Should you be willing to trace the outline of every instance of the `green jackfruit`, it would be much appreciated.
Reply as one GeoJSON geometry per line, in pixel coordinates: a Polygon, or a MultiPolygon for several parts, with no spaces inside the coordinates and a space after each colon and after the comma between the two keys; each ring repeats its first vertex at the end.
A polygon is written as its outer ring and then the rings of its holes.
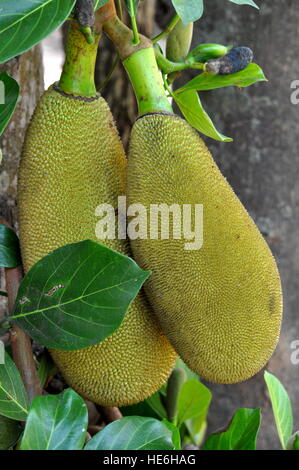
{"type": "Polygon", "coordinates": [[[180,62],[184,60],[188,53],[191,45],[193,33],[193,22],[187,23],[185,26],[180,19],[174,28],[169,34],[167,38],[166,47],[166,55],[167,59],[176,62],[180,62]]]}
{"type": "MultiPolygon", "coordinates": [[[[95,230],[98,219],[95,215],[95,208],[103,202],[117,206],[117,197],[125,192],[126,157],[108,106],[102,97],[91,100],[63,95],[51,86],[40,100],[26,135],[19,171],[18,190],[18,201],[21,249],[24,266],[26,271],[44,255],[62,245],[86,239],[96,239],[95,230]]],[[[68,383],[83,396],[102,405],[121,406],[141,401],[156,391],[166,380],[175,362],[175,353],[162,332],[144,297],[139,294],[132,304],[120,328],[100,344],[76,351],[50,351],[68,383]]],[[[130,256],[127,240],[102,240],[106,246],[130,256]]]]}
{"type": "Polygon", "coordinates": [[[133,127],[130,144],[128,168],[128,204],[138,203],[146,207],[147,223],[150,219],[150,205],[155,204],[178,205],[181,211],[184,204],[191,205],[194,217],[195,204],[203,204],[203,246],[195,250],[186,249],[186,238],[175,239],[171,230],[179,225],[172,219],[169,239],[161,240],[161,224],[156,235],[158,239],[152,237],[132,239],[131,244],[135,258],[142,268],[152,270],[153,274],[145,284],[147,296],[157,315],[164,331],[180,356],[191,369],[207,380],[220,383],[232,383],[242,381],[252,376],[263,367],[270,357],[278,340],[282,314],[282,298],[279,274],[273,257],[265,241],[250,217],[219,170],[203,141],[185,120],[171,114],[151,113],[140,117],[133,127]]]}

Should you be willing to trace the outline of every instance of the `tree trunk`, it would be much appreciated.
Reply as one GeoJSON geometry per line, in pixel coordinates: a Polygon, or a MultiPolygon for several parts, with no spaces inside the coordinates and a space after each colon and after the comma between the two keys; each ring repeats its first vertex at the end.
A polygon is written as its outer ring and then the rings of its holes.
{"type": "MultiPolygon", "coordinates": [[[[221,169],[265,236],[277,260],[282,278],[284,297],[284,315],[283,328],[279,345],[267,368],[280,379],[290,394],[293,405],[295,427],[299,425],[299,397],[298,390],[299,366],[291,364],[291,342],[299,339],[299,318],[298,314],[299,294],[298,283],[299,273],[299,167],[297,138],[298,134],[298,107],[290,102],[291,82],[299,78],[298,65],[299,9],[296,0],[282,0],[278,2],[263,0],[259,11],[248,6],[239,6],[225,2],[205,2],[205,14],[195,27],[195,44],[217,42],[225,44],[246,45],[253,49],[256,61],[264,70],[269,82],[256,84],[246,89],[228,88],[200,94],[203,104],[221,132],[234,138],[234,143],[218,143],[207,138],[207,143],[221,169]]],[[[270,404],[263,377],[263,371],[246,383],[232,385],[209,385],[213,392],[213,398],[209,420],[209,432],[227,425],[232,414],[239,407],[262,407],[263,420],[259,441],[259,448],[280,448],[270,404]]]]}

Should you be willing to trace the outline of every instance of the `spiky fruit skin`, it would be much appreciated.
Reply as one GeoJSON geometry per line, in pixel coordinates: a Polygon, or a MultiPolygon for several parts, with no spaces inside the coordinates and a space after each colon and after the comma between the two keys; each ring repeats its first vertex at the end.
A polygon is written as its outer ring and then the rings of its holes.
{"type": "MultiPolygon", "coordinates": [[[[95,208],[102,203],[108,203],[117,208],[117,197],[124,193],[125,185],[126,157],[108,106],[102,98],[89,102],[64,96],[51,88],[41,98],[27,132],[20,164],[18,186],[18,202],[22,258],[26,271],[43,256],[62,245],[86,239],[96,239],[95,228],[99,219],[95,216],[95,208]]],[[[167,380],[175,360],[175,353],[162,332],[144,297],[139,294],[130,307],[120,328],[100,344],[76,351],[50,351],[68,383],[83,396],[102,405],[121,406],[139,402],[156,391],[167,380]]],[[[131,255],[126,240],[101,240],[105,245],[126,255],[131,255]]]]}
{"type": "Polygon", "coordinates": [[[171,230],[169,240],[143,239],[130,240],[135,258],[141,267],[152,270],[153,274],[145,284],[147,296],[160,320],[163,329],[179,355],[191,369],[207,380],[218,383],[232,383],[246,380],[260,370],[270,357],[278,340],[282,314],[282,298],[279,274],[273,257],[266,243],[252,220],[219,170],[202,140],[186,121],[176,116],[155,113],[143,116],[137,120],[132,131],[128,161],[128,204],[137,203],[143,204],[147,209],[153,204],[191,204],[194,214],[194,204],[203,204],[203,246],[198,250],[185,250],[186,239],[173,239],[171,230]]]}

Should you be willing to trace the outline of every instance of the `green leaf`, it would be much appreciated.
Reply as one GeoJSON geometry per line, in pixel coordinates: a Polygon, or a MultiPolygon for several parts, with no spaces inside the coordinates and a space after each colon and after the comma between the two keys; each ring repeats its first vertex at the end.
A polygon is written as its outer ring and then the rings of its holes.
{"type": "Polygon", "coordinates": [[[17,236],[13,230],[8,227],[4,225],[0,225],[0,266],[3,267],[10,267],[10,268],[18,266],[21,264],[20,250],[19,245],[19,241],[17,236]]]}
{"type": "MultiPolygon", "coordinates": [[[[189,435],[192,440],[188,442],[192,442],[199,447],[203,439],[206,429],[207,425],[206,420],[206,416],[208,412],[209,404],[206,408],[205,413],[201,413],[201,414],[185,421],[184,424],[189,435]]],[[[182,360],[181,358],[177,358],[176,367],[180,367],[184,369],[187,374],[187,379],[193,379],[198,381],[199,379],[198,375],[193,372],[182,360]]]]}
{"type": "Polygon", "coordinates": [[[158,391],[145,400],[136,404],[124,407],[121,408],[121,411],[124,416],[135,416],[150,417],[158,419],[162,418],[166,418],[166,411],[162,403],[161,399],[161,395],[158,391]]]}
{"type": "Polygon", "coordinates": [[[251,63],[243,70],[233,74],[227,75],[214,75],[207,73],[203,73],[197,76],[182,87],[175,91],[175,95],[179,95],[189,90],[206,91],[229,86],[244,87],[250,86],[254,83],[261,81],[267,81],[263,72],[261,68],[255,63],[251,63]]]}
{"type": "Polygon", "coordinates": [[[16,1],[6,0],[1,0],[0,19],[0,63],[18,55],[32,47],[55,30],[64,22],[71,12],[74,6],[76,0],[20,0],[16,1]]]}
{"type": "Polygon", "coordinates": [[[297,434],[295,438],[294,444],[293,445],[293,449],[295,450],[299,450],[299,434],[297,434]]]}
{"type": "Polygon", "coordinates": [[[179,357],[178,356],[175,367],[184,369],[187,375],[188,380],[189,379],[192,379],[199,380],[199,376],[188,367],[183,360],[179,357]]]}
{"type": "Polygon", "coordinates": [[[290,438],[287,443],[286,448],[286,450],[299,450],[299,431],[296,431],[290,438]]]}
{"type": "Polygon", "coordinates": [[[252,0],[228,0],[231,1],[233,3],[240,5],[250,5],[258,9],[259,9],[258,5],[252,0]]]}
{"type": "Polygon", "coordinates": [[[260,409],[248,409],[244,408],[236,411],[230,424],[227,431],[209,436],[202,448],[202,450],[256,450],[256,441],[260,425],[261,417],[260,409]]]}
{"type": "Polygon", "coordinates": [[[179,429],[174,424],[170,422],[166,419],[163,419],[162,422],[172,433],[172,439],[174,447],[174,450],[181,450],[181,438],[179,429]]]}
{"type": "Polygon", "coordinates": [[[27,419],[24,433],[21,444],[21,450],[78,450],[82,449],[85,441],[88,422],[88,411],[83,399],[72,389],[68,389],[60,394],[36,397],[32,402],[27,419]]]}
{"type": "Polygon", "coordinates": [[[90,440],[85,447],[85,450],[174,450],[174,445],[172,441],[172,431],[166,427],[163,423],[155,419],[133,416],[123,418],[113,422],[107,426],[90,440]]]}
{"type": "Polygon", "coordinates": [[[152,395],[146,400],[148,404],[152,409],[159,417],[159,418],[163,419],[167,417],[167,414],[161,398],[162,397],[160,392],[158,391],[152,395]]]}
{"type": "Polygon", "coordinates": [[[180,17],[184,24],[191,22],[197,21],[202,16],[204,8],[203,0],[172,0],[173,5],[177,13],[180,17]]]}
{"type": "Polygon", "coordinates": [[[272,406],[273,412],[278,433],[283,449],[286,449],[287,444],[292,434],[293,426],[293,419],[292,408],[290,399],[286,390],[279,380],[274,376],[266,371],[265,370],[264,376],[268,389],[272,406]]]}
{"type": "Polygon", "coordinates": [[[218,44],[211,43],[213,44],[201,44],[190,51],[186,57],[184,61],[192,64],[195,63],[202,63],[206,62],[210,59],[215,58],[219,58],[227,54],[230,50],[232,46],[225,46],[218,44]]]}
{"type": "Polygon", "coordinates": [[[0,416],[0,450],[7,450],[9,449],[15,445],[22,431],[21,427],[17,421],[9,419],[3,416],[0,416]]]}
{"type": "Polygon", "coordinates": [[[185,382],[182,387],[179,394],[178,401],[178,413],[177,422],[179,427],[186,421],[192,418],[196,417],[200,418],[203,423],[205,420],[212,396],[210,390],[205,386],[197,380],[192,379],[185,382]]]}
{"type": "Polygon", "coordinates": [[[10,120],[11,117],[15,109],[19,95],[19,86],[17,82],[5,72],[0,74],[0,136],[1,136],[10,120]]]}
{"type": "Polygon", "coordinates": [[[8,353],[5,353],[4,364],[0,364],[0,414],[9,418],[22,421],[26,420],[28,411],[29,403],[27,395],[19,372],[16,366],[8,353]]]}
{"type": "Polygon", "coordinates": [[[39,261],[32,267],[21,282],[12,317],[20,327],[37,342],[51,348],[66,350],[74,350],[97,344],[113,333],[120,325],[130,304],[137,294],[141,286],[148,276],[149,272],[141,270],[133,260],[91,240],[86,240],[81,242],[70,244],[55,250],[39,261]]]}
{"type": "Polygon", "coordinates": [[[213,123],[211,119],[208,115],[204,109],[202,105],[199,97],[196,91],[192,89],[179,93],[175,92],[172,96],[179,107],[182,113],[186,119],[190,124],[192,126],[200,132],[214,139],[227,142],[233,140],[230,138],[225,136],[218,132],[213,123]]]}
{"type": "MultiPolygon", "coordinates": [[[[206,418],[202,420],[202,416],[198,416],[200,417],[195,417],[189,420],[188,420],[184,423],[185,425],[192,442],[197,446],[199,446],[202,442],[204,438],[207,427],[207,423],[206,418]]],[[[208,413],[208,408],[207,411],[208,413]]]]}

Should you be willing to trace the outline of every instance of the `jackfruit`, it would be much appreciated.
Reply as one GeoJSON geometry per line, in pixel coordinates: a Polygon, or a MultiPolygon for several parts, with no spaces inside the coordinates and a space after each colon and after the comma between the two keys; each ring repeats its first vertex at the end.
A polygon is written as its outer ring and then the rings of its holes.
{"type": "Polygon", "coordinates": [[[166,45],[166,56],[168,60],[175,62],[179,62],[183,61],[185,57],[188,53],[191,45],[193,33],[193,22],[184,24],[180,19],[176,25],[169,34],[167,38],[166,45]]]}
{"type": "MultiPolygon", "coordinates": [[[[166,113],[154,112],[139,117],[133,127],[128,158],[128,184],[127,188],[128,204],[138,203],[137,212],[139,222],[151,223],[150,228],[143,239],[138,238],[138,229],[131,230],[131,246],[136,260],[142,268],[152,270],[153,274],[145,283],[145,290],[164,331],[179,355],[191,369],[207,380],[218,383],[233,383],[248,379],[260,370],[269,359],[278,341],[282,314],[282,298],[280,280],[276,264],[268,246],[251,218],[221,173],[204,143],[195,130],[184,120],[177,116],[166,113]],[[151,212],[156,204],[178,205],[180,211],[179,220],[176,216],[170,217],[170,230],[169,239],[161,239],[162,229],[160,223],[155,234],[151,212]],[[203,211],[203,225],[195,227],[199,233],[202,228],[203,244],[198,240],[198,248],[192,249],[191,236],[182,232],[179,223],[186,223],[188,212],[182,219],[184,204],[192,210],[193,230],[195,219],[195,207],[203,211]],[[146,209],[145,218],[143,212],[143,205],[146,209]]],[[[133,217],[128,224],[137,224],[133,217]]]]}
{"type": "MultiPolygon", "coordinates": [[[[103,202],[117,206],[117,197],[125,192],[126,157],[111,114],[105,99],[98,97],[89,100],[60,93],[58,89],[51,86],[41,99],[27,131],[19,170],[18,187],[18,203],[21,250],[25,271],[46,254],[60,246],[85,239],[96,239],[95,230],[98,219],[95,215],[95,208],[103,202]]],[[[50,350],[53,358],[69,384],[84,397],[102,405],[117,406],[129,405],[143,400],[157,390],[167,379],[174,365],[176,355],[163,333],[144,296],[139,294],[130,307],[120,328],[98,345],[76,351],[50,350]]],[[[130,255],[129,246],[126,240],[107,240],[100,241],[107,246],[126,255],[130,255]]]]}

